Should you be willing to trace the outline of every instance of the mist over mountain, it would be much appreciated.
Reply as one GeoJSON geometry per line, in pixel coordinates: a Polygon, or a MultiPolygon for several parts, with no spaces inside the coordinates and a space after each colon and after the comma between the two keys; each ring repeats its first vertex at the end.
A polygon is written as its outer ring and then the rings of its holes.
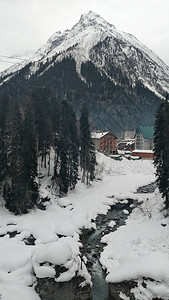
{"type": "Polygon", "coordinates": [[[118,30],[98,15],[90,11],[88,14],[82,15],[78,23],[70,30],[54,33],[49,39],[46,44],[39,49],[29,61],[23,61],[0,73],[0,93],[9,95],[15,97],[23,106],[25,95],[33,93],[36,94],[45,92],[47,96],[58,101],[67,100],[73,107],[77,114],[79,114],[82,103],[86,102],[90,111],[91,125],[93,129],[111,130],[117,134],[121,135],[125,130],[134,130],[137,125],[153,125],[154,114],[158,106],[165,98],[166,92],[169,92],[169,67],[152,51],[145,46],[132,35],[118,30]]]}

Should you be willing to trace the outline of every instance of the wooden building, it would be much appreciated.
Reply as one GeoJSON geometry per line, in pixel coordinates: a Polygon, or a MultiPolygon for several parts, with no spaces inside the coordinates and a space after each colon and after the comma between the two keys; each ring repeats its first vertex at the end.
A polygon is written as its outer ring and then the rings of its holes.
{"type": "Polygon", "coordinates": [[[117,136],[115,136],[112,132],[108,131],[106,132],[93,132],[91,135],[93,141],[95,146],[95,149],[104,153],[109,154],[116,154],[117,152],[117,136]]]}
{"type": "Polygon", "coordinates": [[[154,159],[154,151],[150,150],[135,150],[132,152],[132,156],[137,157],[139,157],[145,159],[154,159]]]}

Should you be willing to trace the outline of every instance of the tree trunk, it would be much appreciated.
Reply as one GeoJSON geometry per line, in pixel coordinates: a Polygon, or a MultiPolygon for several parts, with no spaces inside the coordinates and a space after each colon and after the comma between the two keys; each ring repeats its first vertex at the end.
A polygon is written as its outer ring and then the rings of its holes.
{"type": "Polygon", "coordinates": [[[48,167],[48,177],[50,174],[50,151],[49,149],[49,154],[48,167]]]}
{"type": "Polygon", "coordinates": [[[85,183],[85,179],[86,171],[84,167],[82,170],[82,177],[81,182],[84,183],[85,183]]]}

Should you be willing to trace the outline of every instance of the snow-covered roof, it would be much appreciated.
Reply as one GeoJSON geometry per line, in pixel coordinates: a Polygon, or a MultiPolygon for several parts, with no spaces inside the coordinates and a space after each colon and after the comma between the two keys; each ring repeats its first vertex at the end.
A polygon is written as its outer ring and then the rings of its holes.
{"type": "Polygon", "coordinates": [[[146,150],[136,149],[138,150],[133,150],[132,153],[154,153],[154,151],[152,150],[146,150]]]}
{"type": "Polygon", "coordinates": [[[92,132],[91,135],[92,138],[99,139],[109,133],[109,131],[105,132],[92,132]]]}
{"type": "Polygon", "coordinates": [[[128,142],[127,141],[126,145],[131,145],[135,143],[135,140],[132,140],[128,142]]]}

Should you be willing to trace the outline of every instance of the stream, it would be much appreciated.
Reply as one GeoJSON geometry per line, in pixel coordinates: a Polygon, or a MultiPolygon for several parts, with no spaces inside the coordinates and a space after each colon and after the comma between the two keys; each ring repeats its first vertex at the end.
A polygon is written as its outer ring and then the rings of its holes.
{"type": "MultiPolygon", "coordinates": [[[[125,224],[125,220],[127,219],[128,215],[124,214],[123,209],[127,210],[130,214],[134,206],[133,203],[133,199],[124,199],[126,203],[118,203],[115,205],[113,205],[106,215],[98,215],[96,219],[96,230],[84,230],[81,240],[83,244],[83,253],[87,258],[88,262],[87,263],[87,267],[90,274],[93,285],[92,290],[92,300],[112,300],[113,298],[109,296],[109,287],[105,280],[106,274],[103,269],[99,261],[100,255],[104,248],[105,244],[101,243],[101,239],[103,235],[107,234],[114,231],[119,227],[125,224]],[[116,224],[113,228],[109,227],[109,224],[112,220],[116,222],[116,224]]],[[[155,191],[156,186],[155,182],[146,186],[139,188],[136,193],[151,193],[155,191]]]]}
{"type": "MultiPolygon", "coordinates": [[[[99,261],[101,252],[106,245],[100,242],[103,235],[116,231],[120,226],[124,225],[128,215],[124,213],[124,209],[130,213],[137,203],[134,199],[127,198],[119,201],[116,205],[113,205],[106,215],[98,215],[95,221],[96,223],[96,230],[92,229],[84,229],[81,235],[81,242],[84,246],[81,248],[82,256],[86,256],[87,260],[86,266],[90,274],[93,285],[91,292],[90,284],[82,288],[79,288],[79,285],[83,282],[83,278],[79,276],[76,276],[71,280],[67,282],[57,282],[52,278],[37,278],[36,291],[40,296],[41,300],[85,300],[119,300],[119,292],[125,290],[125,294],[129,293],[129,299],[134,300],[134,298],[130,296],[131,285],[133,285],[133,282],[123,282],[121,285],[117,284],[107,284],[105,280],[106,274],[101,265],[99,261]],[[114,221],[117,223],[113,228],[109,226],[110,221],[114,221]]],[[[139,188],[136,193],[143,194],[147,193],[151,193],[156,189],[156,184],[153,183],[146,186],[139,188]]],[[[58,272],[62,272],[64,270],[58,269],[58,272]]]]}

